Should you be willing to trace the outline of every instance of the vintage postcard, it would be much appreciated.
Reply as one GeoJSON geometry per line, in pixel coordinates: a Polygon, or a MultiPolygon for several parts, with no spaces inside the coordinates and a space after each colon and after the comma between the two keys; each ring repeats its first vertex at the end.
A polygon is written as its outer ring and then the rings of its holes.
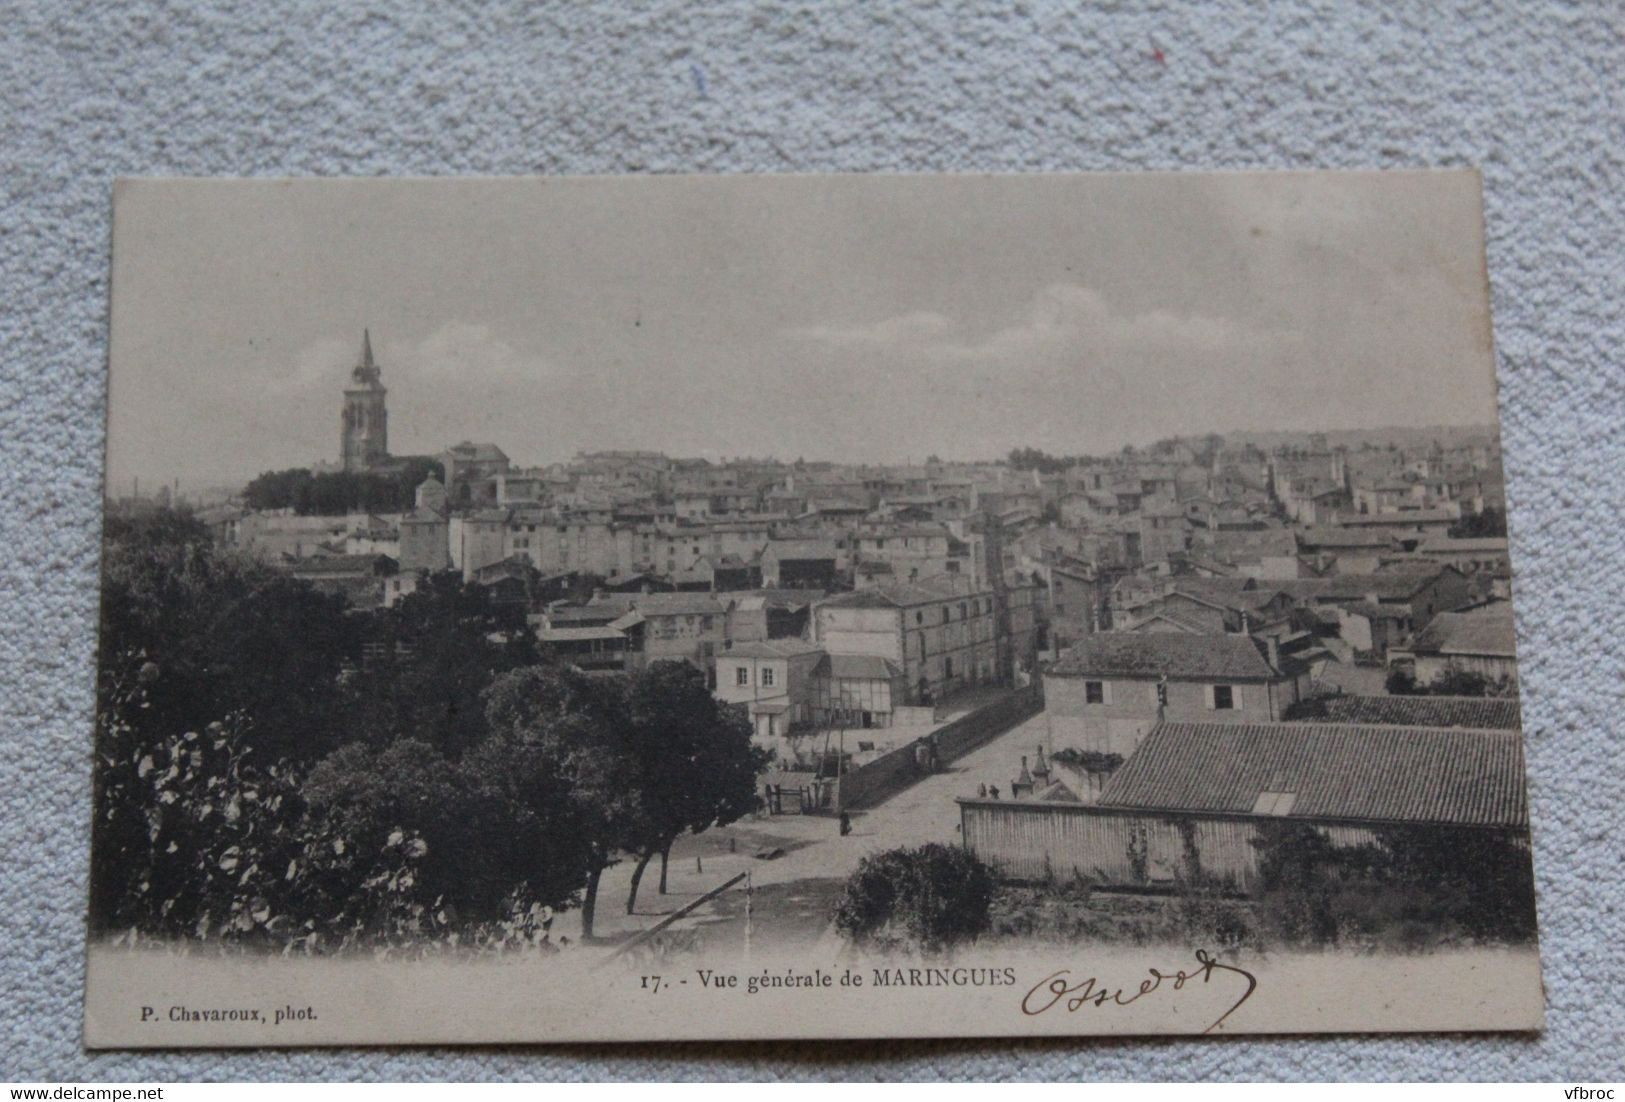
{"type": "Polygon", "coordinates": [[[1540,1029],[1543,1010],[1479,176],[1464,172],[120,182],[115,195],[107,468],[85,1041],[95,1047],[1540,1029]]]}

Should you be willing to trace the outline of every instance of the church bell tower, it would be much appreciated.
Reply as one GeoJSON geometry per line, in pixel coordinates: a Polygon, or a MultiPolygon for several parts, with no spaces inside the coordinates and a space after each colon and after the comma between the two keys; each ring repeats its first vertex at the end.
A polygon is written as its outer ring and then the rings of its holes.
{"type": "Polygon", "coordinates": [[[373,357],[369,332],[365,330],[360,357],[352,372],[350,384],[344,391],[341,432],[341,461],[345,471],[365,471],[386,463],[389,457],[387,431],[386,389],[380,382],[380,370],[373,357]]]}

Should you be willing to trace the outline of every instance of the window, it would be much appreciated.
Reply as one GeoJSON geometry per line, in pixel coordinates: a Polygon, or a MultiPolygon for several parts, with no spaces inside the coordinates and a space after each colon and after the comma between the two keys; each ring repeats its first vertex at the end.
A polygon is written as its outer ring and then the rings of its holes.
{"type": "Polygon", "coordinates": [[[1232,686],[1226,685],[1215,685],[1212,689],[1212,705],[1215,710],[1233,710],[1237,705],[1236,694],[1232,686]]]}
{"type": "Polygon", "coordinates": [[[916,611],[916,621],[917,625],[923,625],[923,611],[916,611]]]}
{"type": "Polygon", "coordinates": [[[749,686],[749,667],[741,666],[736,669],[736,686],[749,686]]]}
{"type": "Polygon", "coordinates": [[[760,684],[765,687],[770,687],[774,685],[774,669],[771,667],[763,667],[760,672],[760,684]]]}
{"type": "Polygon", "coordinates": [[[1105,700],[1104,683],[1100,681],[1085,681],[1085,690],[1086,704],[1103,704],[1105,700]]]}
{"type": "Polygon", "coordinates": [[[967,609],[967,605],[964,601],[959,604],[959,611],[961,620],[967,619],[968,614],[967,609]]]}
{"type": "Polygon", "coordinates": [[[1260,794],[1252,809],[1253,814],[1261,815],[1282,816],[1289,815],[1295,802],[1295,793],[1285,792],[1265,791],[1260,794]]]}

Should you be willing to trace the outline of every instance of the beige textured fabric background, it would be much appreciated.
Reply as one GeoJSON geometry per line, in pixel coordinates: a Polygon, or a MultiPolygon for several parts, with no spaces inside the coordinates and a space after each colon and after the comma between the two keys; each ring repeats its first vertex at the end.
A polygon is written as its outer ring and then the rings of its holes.
{"type": "Polygon", "coordinates": [[[1209,5],[604,3],[359,5],[231,0],[210,4],[0,3],[0,280],[0,611],[0,1077],[104,1080],[243,1077],[768,1078],[772,1079],[1238,1077],[1619,1078],[1625,979],[1619,865],[1625,481],[1621,190],[1625,190],[1625,12],[1616,4],[1457,3],[1209,5]],[[1429,1037],[1370,1039],[631,1047],[515,1050],[82,1054],[79,1039],[111,179],[118,174],[459,174],[1459,166],[1483,167],[1515,556],[1550,1024],[1543,1039],[1429,1037]]]}

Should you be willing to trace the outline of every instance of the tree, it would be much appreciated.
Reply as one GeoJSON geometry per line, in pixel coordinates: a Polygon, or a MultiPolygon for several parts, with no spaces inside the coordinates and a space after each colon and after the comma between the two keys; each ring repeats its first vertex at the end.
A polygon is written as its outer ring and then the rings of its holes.
{"type": "Polygon", "coordinates": [[[1322,832],[1311,825],[1297,822],[1262,823],[1253,844],[1259,853],[1258,912],[1277,936],[1289,944],[1336,945],[1339,931],[1333,899],[1334,881],[1344,858],[1322,832]]]}
{"type": "MultiPolygon", "coordinates": [[[[1287,705],[1281,716],[1284,721],[1303,721],[1326,720],[1329,714],[1327,698],[1323,696],[1302,698],[1287,705]]],[[[1393,677],[1400,672],[1397,668],[1389,677],[1390,686],[1397,683],[1393,677]]],[[[1394,688],[1390,687],[1388,691],[1392,694],[1399,695],[1394,688]]]]}
{"type": "Polygon", "coordinates": [[[1449,528],[1448,535],[1452,538],[1506,538],[1508,534],[1506,516],[1503,510],[1493,507],[1487,507],[1480,512],[1464,516],[1449,528]]]}
{"type": "Polygon", "coordinates": [[[1402,667],[1393,668],[1386,679],[1385,687],[1390,695],[1433,695],[1482,697],[1516,695],[1516,690],[1507,678],[1493,680],[1484,674],[1464,669],[1452,664],[1435,676],[1431,682],[1423,683],[1417,681],[1412,672],[1402,667]]]}
{"type": "Polygon", "coordinates": [[[145,696],[141,713],[125,717],[135,728],[152,732],[155,738],[202,728],[229,715],[242,715],[252,750],[270,762],[282,757],[308,762],[327,752],[342,739],[340,673],[357,648],[354,621],[345,616],[343,600],[237,553],[212,546],[194,519],[170,510],[158,510],[144,517],[109,521],[104,537],[103,593],[98,650],[103,709],[121,707],[109,681],[150,660],[164,673],[145,696]]]}
{"type": "Polygon", "coordinates": [[[1425,918],[1434,931],[1456,929],[1478,941],[1517,943],[1531,940],[1536,934],[1535,888],[1529,851],[1503,832],[1472,827],[1420,826],[1386,828],[1378,833],[1378,841],[1390,856],[1393,878],[1427,892],[1428,908],[1425,918]]]}
{"type": "Polygon", "coordinates": [[[497,675],[539,662],[540,656],[522,608],[491,601],[488,588],[465,584],[457,573],[448,571],[430,576],[394,608],[381,610],[368,619],[361,635],[373,655],[350,684],[351,726],[359,738],[378,744],[405,737],[425,742],[453,761],[485,737],[485,713],[482,695],[497,675]]]}
{"type": "Polygon", "coordinates": [[[165,507],[153,509],[116,509],[110,506],[104,518],[103,531],[104,544],[157,547],[207,544],[211,538],[208,528],[188,509],[165,507]]]}
{"type": "Polygon", "coordinates": [[[1260,853],[1255,913],[1270,931],[1284,944],[1323,947],[1350,942],[1405,950],[1462,941],[1516,943],[1535,936],[1533,877],[1528,852],[1504,832],[1477,827],[1423,824],[1379,828],[1373,844],[1336,846],[1325,833],[1306,823],[1264,823],[1254,844],[1260,853]]]}
{"type": "Polygon", "coordinates": [[[933,843],[914,849],[893,849],[864,859],[847,881],[835,910],[835,927],[856,943],[882,946],[903,944],[927,953],[939,952],[984,933],[991,925],[990,909],[996,881],[989,869],[963,848],[933,843]]]}
{"type": "Polygon", "coordinates": [[[684,832],[698,833],[736,821],[755,807],[757,777],[769,756],[753,746],[749,719],[713,697],[701,672],[686,662],[661,661],[653,663],[633,680],[629,694],[629,750],[636,759],[640,814],[632,823],[628,848],[638,856],[626,904],[627,914],[633,913],[642,876],[653,855],[662,858],[660,892],[666,891],[666,867],[671,845],[684,832]]]}
{"type": "Polygon", "coordinates": [[[1077,462],[1075,458],[1053,456],[1041,450],[1029,447],[1013,449],[1007,456],[1007,463],[1014,469],[1020,471],[1030,471],[1035,470],[1047,474],[1057,473],[1072,466],[1077,462]]]}
{"type": "Polygon", "coordinates": [[[431,457],[415,456],[397,460],[395,467],[385,472],[330,471],[316,473],[302,467],[262,473],[243,488],[244,505],[253,510],[273,510],[290,509],[300,515],[340,515],[355,511],[402,512],[413,507],[416,487],[431,474],[443,479],[443,466],[431,457]]]}
{"type": "Polygon", "coordinates": [[[558,786],[537,792],[560,805],[581,849],[583,879],[582,922],[583,938],[592,938],[598,887],[603,870],[642,835],[640,827],[646,813],[640,802],[639,762],[630,745],[625,682],[618,678],[596,678],[564,665],[538,665],[512,670],[497,677],[483,695],[489,738],[525,750],[535,768],[544,768],[559,779],[558,786]]]}
{"type": "MultiPolygon", "coordinates": [[[[427,846],[416,832],[393,827],[360,836],[320,815],[307,815],[300,770],[285,761],[266,763],[235,715],[197,731],[160,733],[136,728],[122,717],[141,712],[147,691],[164,677],[155,664],[145,663],[133,679],[120,679],[115,692],[123,706],[101,711],[97,724],[91,914],[92,928],[152,935],[259,941],[307,948],[415,936],[436,919],[414,888],[427,846]]],[[[366,776],[344,774],[352,784],[366,784],[366,776]]]]}
{"type": "Polygon", "coordinates": [[[1426,690],[1419,686],[1412,671],[1402,666],[1396,666],[1391,668],[1385,682],[1385,691],[1391,695],[1417,695],[1422,693],[1426,690]]]}

